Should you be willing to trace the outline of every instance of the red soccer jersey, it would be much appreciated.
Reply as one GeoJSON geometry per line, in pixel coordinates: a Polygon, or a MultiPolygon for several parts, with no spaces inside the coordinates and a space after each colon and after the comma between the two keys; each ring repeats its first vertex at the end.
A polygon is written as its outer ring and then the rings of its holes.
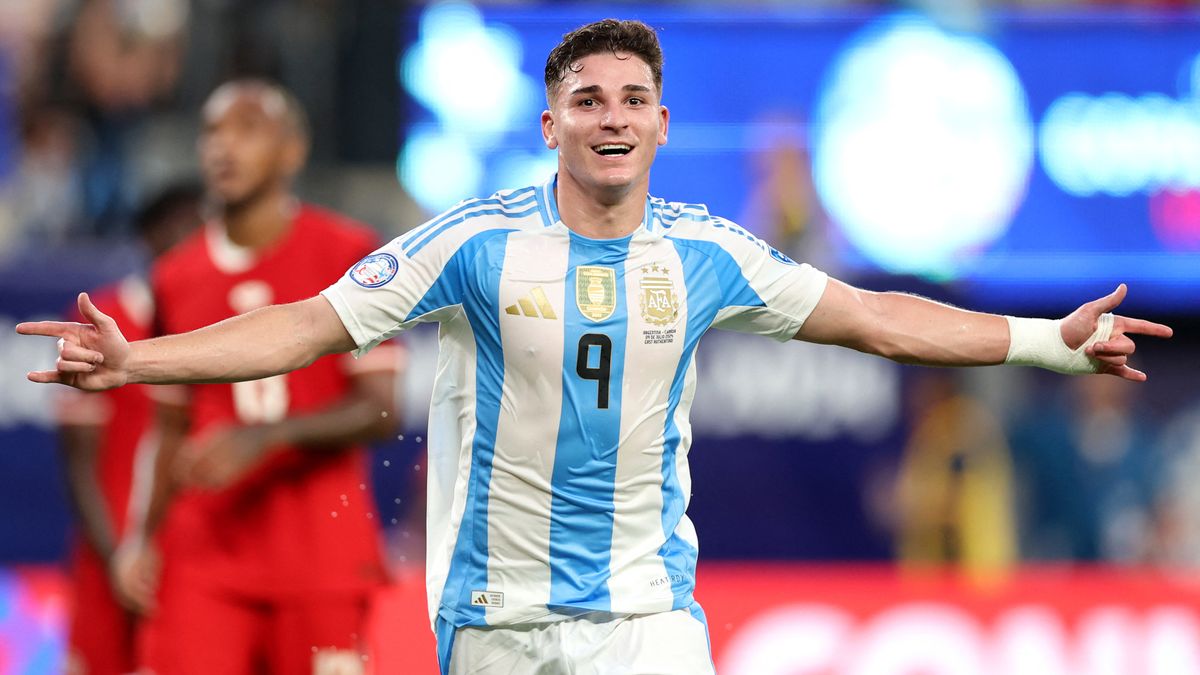
{"type": "MultiPolygon", "coordinates": [[[[317,452],[284,447],[264,465],[226,489],[218,492],[185,491],[172,503],[160,534],[165,562],[163,582],[199,583],[264,599],[332,592],[362,592],[384,579],[365,456],[360,447],[343,452],[317,452]]],[[[376,246],[373,232],[327,211],[303,205],[283,238],[265,251],[250,252],[231,243],[219,225],[208,224],[161,259],[152,274],[160,330],[165,334],[185,332],[270,304],[288,303],[313,297],[376,246]]],[[[318,411],[340,400],[351,388],[346,356],[328,356],[301,370],[251,383],[194,385],[190,389],[191,438],[224,426],[276,421],[286,416],[318,411]]]]}
{"type": "MultiPolygon", "coordinates": [[[[124,530],[134,462],[137,449],[151,422],[153,410],[147,385],[132,385],[92,394],[69,389],[60,396],[58,416],[60,423],[92,425],[103,427],[97,455],[97,480],[109,511],[109,516],[119,535],[124,530]]],[[[140,278],[132,277],[90,293],[91,300],[99,310],[113,318],[127,340],[134,341],[151,337],[153,303],[147,283],[140,278]]],[[[75,308],[69,317],[69,321],[84,321],[75,308]]]]}

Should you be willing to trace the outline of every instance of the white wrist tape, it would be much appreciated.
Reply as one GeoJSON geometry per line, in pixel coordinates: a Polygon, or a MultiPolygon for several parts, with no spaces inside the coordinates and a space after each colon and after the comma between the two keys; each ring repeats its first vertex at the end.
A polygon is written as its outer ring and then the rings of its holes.
{"type": "Polygon", "coordinates": [[[1111,335],[1115,317],[1109,312],[1099,317],[1096,330],[1084,343],[1074,350],[1070,349],[1062,339],[1060,327],[1062,320],[1035,319],[1006,316],[1010,332],[1010,344],[1006,364],[1035,366],[1067,374],[1085,374],[1098,372],[1101,365],[1099,361],[1085,354],[1085,349],[1096,342],[1107,340],[1111,335]]]}

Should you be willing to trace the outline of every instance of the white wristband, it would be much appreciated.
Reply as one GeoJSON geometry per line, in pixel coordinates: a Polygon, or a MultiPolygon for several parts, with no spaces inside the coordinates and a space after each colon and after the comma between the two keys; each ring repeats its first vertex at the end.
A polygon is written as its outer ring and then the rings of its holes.
{"type": "Polygon", "coordinates": [[[1071,350],[1062,339],[1060,327],[1062,320],[1035,319],[1006,316],[1010,333],[1010,344],[1005,362],[1009,364],[1035,366],[1067,374],[1086,374],[1098,372],[1101,366],[1099,361],[1085,354],[1085,349],[1096,342],[1106,340],[1111,336],[1115,317],[1109,312],[1099,317],[1096,331],[1077,349],[1071,350]]]}

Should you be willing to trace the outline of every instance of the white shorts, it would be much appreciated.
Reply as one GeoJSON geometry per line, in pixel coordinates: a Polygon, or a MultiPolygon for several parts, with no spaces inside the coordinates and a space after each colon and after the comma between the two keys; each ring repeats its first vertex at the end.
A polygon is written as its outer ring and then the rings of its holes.
{"type": "Polygon", "coordinates": [[[606,613],[591,613],[562,621],[491,628],[463,627],[456,631],[450,656],[449,675],[714,675],[706,626],[685,608],[664,613],[616,616],[606,613]]]}

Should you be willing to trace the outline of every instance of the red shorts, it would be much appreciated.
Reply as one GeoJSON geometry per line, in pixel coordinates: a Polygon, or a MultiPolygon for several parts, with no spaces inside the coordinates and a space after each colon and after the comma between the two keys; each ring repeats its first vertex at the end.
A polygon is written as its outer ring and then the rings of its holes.
{"type": "Polygon", "coordinates": [[[314,672],[314,663],[336,651],[340,658],[364,659],[365,624],[370,602],[367,595],[335,595],[283,601],[266,601],[180,584],[161,589],[156,614],[145,622],[139,637],[139,657],[144,668],[158,675],[251,675],[264,672],[285,674],[314,672]]]}
{"type": "Polygon", "coordinates": [[[112,592],[106,567],[96,554],[80,545],[74,555],[71,573],[72,612],[69,631],[69,668],[76,668],[89,675],[120,675],[134,671],[134,616],[118,604],[112,592]]]}

